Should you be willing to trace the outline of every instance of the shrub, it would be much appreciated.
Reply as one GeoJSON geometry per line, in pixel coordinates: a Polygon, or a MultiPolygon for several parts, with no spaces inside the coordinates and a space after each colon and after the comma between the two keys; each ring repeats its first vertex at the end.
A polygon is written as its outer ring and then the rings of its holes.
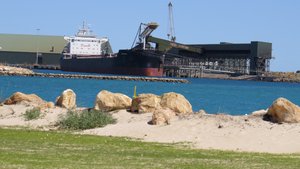
{"type": "Polygon", "coordinates": [[[59,122],[58,123],[59,127],[63,129],[69,129],[74,130],[81,129],[81,130],[94,128],[99,127],[103,127],[109,124],[115,123],[116,121],[110,114],[103,112],[95,110],[87,111],[89,110],[85,110],[83,111],[71,111],[67,112],[67,115],[59,122]]]}
{"type": "Polygon", "coordinates": [[[40,115],[41,113],[40,108],[31,108],[33,109],[26,110],[25,115],[24,113],[25,120],[29,121],[30,120],[37,119],[40,115]]]}

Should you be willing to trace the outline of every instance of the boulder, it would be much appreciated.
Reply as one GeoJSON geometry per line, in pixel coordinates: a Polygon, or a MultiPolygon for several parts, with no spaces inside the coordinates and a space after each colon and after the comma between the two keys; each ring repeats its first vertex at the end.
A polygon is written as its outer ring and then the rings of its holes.
{"type": "Polygon", "coordinates": [[[168,108],[157,108],[154,112],[152,116],[152,120],[151,123],[155,125],[171,124],[170,123],[171,118],[172,118],[176,115],[175,112],[168,108]]]}
{"type": "Polygon", "coordinates": [[[70,89],[66,89],[68,90],[64,90],[61,94],[56,100],[56,105],[63,108],[71,109],[76,108],[76,95],[74,91],[70,89]]]}
{"type": "Polygon", "coordinates": [[[166,93],[161,96],[161,101],[160,103],[161,107],[166,108],[168,108],[172,110],[177,114],[175,115],[183,115],[192,114],[192,107],[188,100],[182,95],[177,93],[171,92],[170,93],[166,93]]]}
{"type": "Polygon", "coordinates": [[[97,110],[110,111],[120,109],[125,109],[130,108],[132,99],[127,96],[123,94],[119,93],[114,93],[104,90],[103,90],[97,94],[94,108],[97,110]]]}
{"type": "Polygon", "coordinates": [[[22,104],[30,106],[37,107],[41,109],[49,108],[53,108],[54,107],[54,103],[52,102],[47,102],[42,99],[38,96],[34,94],[26,94],[19,92],[17,92],[15,93],[3,102],[3,104],[9,105],[18,104],[22,104]]]}
{"type": "Polygon", "coordinates": [[[272,105],[270,106],[266,115],[269,116],[269,119],[274,122],[280,123],[284,122],[291,123],[295,123],[300,122],[300,107],[296,105],[288,100],[284,98],[278,98],[278,99],[274,101],[272,105]]]}
{"type": "Polygon", "coordinates": [[[131,108],[131,112],[146,113],[150,112],[154,112],[159,106],[160,108],[160,103],[161,99],[160,96],[153,94],[139,94],[136,98],[132,100],[131,108]]]}
{"type": "Polygon", "coordinates": [[[19,92],[17,92],[15,93],[7,99],[4,102],[4,104],[8,105],[24,103],[40,105],[43,104],[47,103],[46,102],[38,96],[34,94],[26,94],[19,92]]]}

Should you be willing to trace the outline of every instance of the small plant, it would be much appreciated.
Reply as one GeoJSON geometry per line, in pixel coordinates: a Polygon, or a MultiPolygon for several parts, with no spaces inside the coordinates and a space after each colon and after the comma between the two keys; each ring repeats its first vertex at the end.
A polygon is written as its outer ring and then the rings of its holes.
{"type": "Polygon", "coordinates": [[[40,115],[41,113],[40,108],[31,108],[33,109],[26,110],[25,115],[24,113],[25,120],[29,121],[30,120],[37,119],[40,115]]]}
{"type": "Polygon", "coordinates": [[[86,110],[82,111],[68,111],[66,117],[57,124],[63,129],[67,129],[76,130],[81,129],[81,130],[94,128],[99,127],[103,127],[109,124],[115,123],[116,121],[110,114],[100,111],[95,110],[87,111],[89,110],[86,110]]]}

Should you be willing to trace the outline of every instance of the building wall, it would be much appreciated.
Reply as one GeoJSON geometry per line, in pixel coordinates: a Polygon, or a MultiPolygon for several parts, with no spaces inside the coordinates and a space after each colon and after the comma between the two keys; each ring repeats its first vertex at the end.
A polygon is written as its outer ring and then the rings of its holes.
{"type": "MultiPolygon", "coordinates": [[[[24,52],[0,52],[0,63],[9,64],[19,64],[32,65],[36,63],[36,53],[24,52]]],[[[43,53],[39,56],[38,60],[38,64],[45,65],[53,65],[57,66],[60,65],[60,59],[62,55],[60,54],[55,54],[43,53]]]]}
{"type": "Polygon", "coordinates": [[[49,65],[59,65],[61,55],[63,50],[67,43],[63,36],[58,36],[36,35],[30,35],[8,34],[0,34],[0,63],[15,64],[36,64],[36,56],[38,52],[39,54],[38,64],[49,65]]]}

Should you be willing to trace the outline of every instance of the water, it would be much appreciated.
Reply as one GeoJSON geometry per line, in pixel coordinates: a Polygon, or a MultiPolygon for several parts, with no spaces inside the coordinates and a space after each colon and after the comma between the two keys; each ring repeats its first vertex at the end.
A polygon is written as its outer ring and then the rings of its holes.
{"type": "Polygon", "coordinates": [[[229,80],[207,79],[187,79],[191,82],[187,84],[156,82],[119,81],[115,80],[102,80],[80,79],[45,78],[39,77],[20,77],[16,76],[12,77],[0,76],[0,100],[8,97],[15,92],[19,91],[25,93],[34,93],[48,101],[55,101],[56,97],[60,95],[62,91],[68,88],[73,89],[77,95],[77,105],[84,107],[93,107],[96,95],[102,90],[108,90],[114,92],[121,92],[132,98],[134,86],[137,86],[137,93],[153,93],[159,95],[168,92],[175,92],[183,94],[191,103],[194,111],[197,111],[203,109],[209,113],[225,113],[235,115],[248,114],[256,110],[268,108],[276,98],[280,97],[284,97],[299,105],[300,105],[300,84],[286,83],[257,82],[253,81],[237,81],[229,80]]]}

